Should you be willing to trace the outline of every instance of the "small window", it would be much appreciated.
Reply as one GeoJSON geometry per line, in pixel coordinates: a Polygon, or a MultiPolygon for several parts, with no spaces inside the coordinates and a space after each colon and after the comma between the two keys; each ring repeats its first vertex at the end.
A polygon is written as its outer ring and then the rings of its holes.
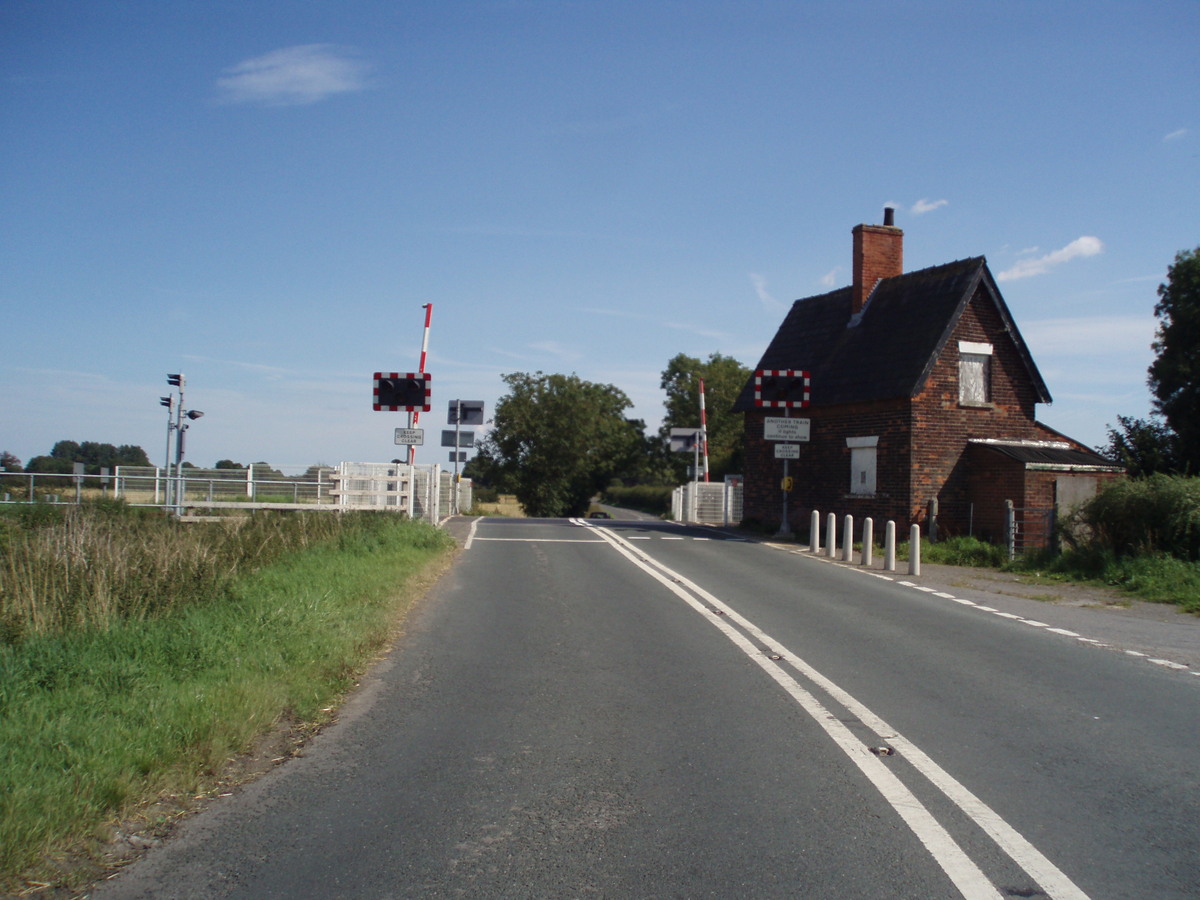
{"type": "Polygon", "coordinates": [[[850,495],[873,496],[876,492],[876,477],[878,436],[847,438],[846,443],[850,450],[851,474],[850,495]]]}
{"type": "Polygon", "coordinates": [[[961,341],[959,345],[959,402],[964,405],[988,405],[991,401],[991,369],[992,345],[980,343],[961,341]]]}

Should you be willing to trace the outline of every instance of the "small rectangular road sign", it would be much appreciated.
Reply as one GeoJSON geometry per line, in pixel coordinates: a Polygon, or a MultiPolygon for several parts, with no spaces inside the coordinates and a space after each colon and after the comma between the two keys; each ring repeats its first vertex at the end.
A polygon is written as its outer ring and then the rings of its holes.
{"type": "Polygon", "coordinates": [[[457,448],[470,448],[474,446],[474,431],[464,431],[442,430],[441,446],[454,448],[456,444],[457,437],[457,448]]]}
{"type": "Polygon", "coordinates": [[[400,445],[412,445],[419,446],[423,445],[423,438],[424,430],[417,428],[395,428],[395,444],[400,445]]]}
{"type": "Polygon", "coordinates": [[[811,419],[805,418],[764,417],[764,439],[769,440],[795,442],[808,442],[810,438],[810,431],[811,419]]]}
{"type": "Polygon", "coordinates": [[[799,445],[794,443],[776,443],[774,446],[774,458],[779,459],[800,459],[799,445]]]}

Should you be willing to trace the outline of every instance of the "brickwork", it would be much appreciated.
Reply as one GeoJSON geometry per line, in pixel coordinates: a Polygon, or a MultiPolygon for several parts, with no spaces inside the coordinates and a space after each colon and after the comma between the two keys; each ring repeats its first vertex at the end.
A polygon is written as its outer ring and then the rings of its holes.
{"type": "MultiPolygon", "coordinates": [[[[1034,421],[1036,393],[996,310],[981,290],[968,304],[917,397],[796,412],[811,420],[811,439],[788,465],[796,487],[789,499],[788,516],[793,530],[806,531],[811,510],[894,521],[901,527],[926,521],[931,499],[938,499],[940,531],[944,534],[975,532],[999,539],[1003,528],[1004,501],[1011,499],[1018,505],[1053,505],[1053,479],[1049,479],[1050,500],[1025,496],[1026,474],[1021,464],[1004,465],[998,460],[968,454],[970,438],[1014,440],[1063,440],[1034,421]],[[967,407],[959,403],[959,341],[993,344],[989,405],[967,407]],[[851,454],[846,438],[878,436],[875,495],[865,496],[851,494],[851,454]]],[[[783,461],[774,459],[773,442],[763,440],[763,412],[746,413],[745,516],[773,526],[781,521],[783,461]]]]}
{"type": "Polygon", "coordinates": [[[879,280],[903,274],[903,231],[898,228],[887,226],[857,225],[853,230],[853,249],[852,314],[860,311],[871,291],[879,280]]]}
{"type": "MultiPolygon", "coordinates": [[[[789,525],[806,535],[811,511],[895,521],[899,527],[926,522],[932,501],[937,501],[939,534],[974,533],[997,541],[1003,536],[1005,500],[1020,508],[1054,508],[1059,478],[1071,478],[1069,465],[1045,470],[971,444],[972,440],[1069,442],[1074,449],[1089,450],[1036,422],[1036,405],[1050,398],[1025,347],[1020,345],[982,257],[903,275],[903,235],[886,212],[884,226],[860,225],[853,229],[853,274],[848,322],[841,292],[807,298],[805,315],[789,314],[768,351],[775,367],[813,367],[813,408],[796,413],[811,420],[811,439],[787,465],[796,489],[787,497],[789,525]],[[960,342],[989,345],[986,399],[960,403],[960,342]],[[875,438],[875,492],[869,496],[853,492],[851,438],[875,438]],[[833,387],[822,407],[820,378],[827,373],[833,387]],[[863,306],[882,278],[874,310],[863,306]],[[872,394],[892,395],[889,399],[867,400],[872,394]]],[[[776,528],[783,515],[783,461],[774,458],[774,443],[763,439],[763,411],[740,405],[745,412],[745,518],[776,528]]],[[[859,463],[871,452],[859,442],[859,463]]],[[[1078,495],[1078,481],[1066,493],[1078,495]]]]}

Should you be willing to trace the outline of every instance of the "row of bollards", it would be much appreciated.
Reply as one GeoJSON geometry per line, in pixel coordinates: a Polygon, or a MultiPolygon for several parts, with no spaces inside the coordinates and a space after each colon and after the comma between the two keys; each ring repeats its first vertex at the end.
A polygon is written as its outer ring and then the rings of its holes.
{"type": "MultiPolygon", "coordinates": [[[[835,513],[829,513],[827,517],[824,547],[820,539],[820,512],[814,509],[811,514],[809,552],[848,562],[854,562],[854,521],[852,515],[845,515],[843,522],[841,552],[839,557],[837,545],[837,519],[835,513]]],[[[862,533],[862,548],[860,564],[869,567],[874,566],[874,543],[873,520],[869,516],[863,520],[862,533]]],[[[890,520],[886,523],[884,545],[884,571],[896,572],[896,529],[894,521],[890,520]]],[[[920,575],[920,525],[912,524],[910,532],[908,575],[920,575]]]]}

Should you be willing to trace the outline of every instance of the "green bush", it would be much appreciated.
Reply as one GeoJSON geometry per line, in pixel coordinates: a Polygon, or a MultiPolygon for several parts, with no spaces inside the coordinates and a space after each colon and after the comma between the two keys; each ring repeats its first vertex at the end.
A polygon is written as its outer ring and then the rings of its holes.
{"type": "Polygon", "coordinates": [[[1170,556],[1182,561],[1200,561],[1200,478],[1157,474],[1145,479],[1120,480],[1108,486],[1080,508],[1069,525],[1068,538],[1076,549],[1091,548],[1092,552],[1107,552],[1119,557],[1136,556],[1170,556]]]}
{"type": "Polygon", "coordinates": [[[654,515],[664,516],[670,513],[673,487],[669,485],[637,485],[629,487],[614,484],[604,491],[602,498],[605,503],[624,508],[637,510],[654,515]]]}

